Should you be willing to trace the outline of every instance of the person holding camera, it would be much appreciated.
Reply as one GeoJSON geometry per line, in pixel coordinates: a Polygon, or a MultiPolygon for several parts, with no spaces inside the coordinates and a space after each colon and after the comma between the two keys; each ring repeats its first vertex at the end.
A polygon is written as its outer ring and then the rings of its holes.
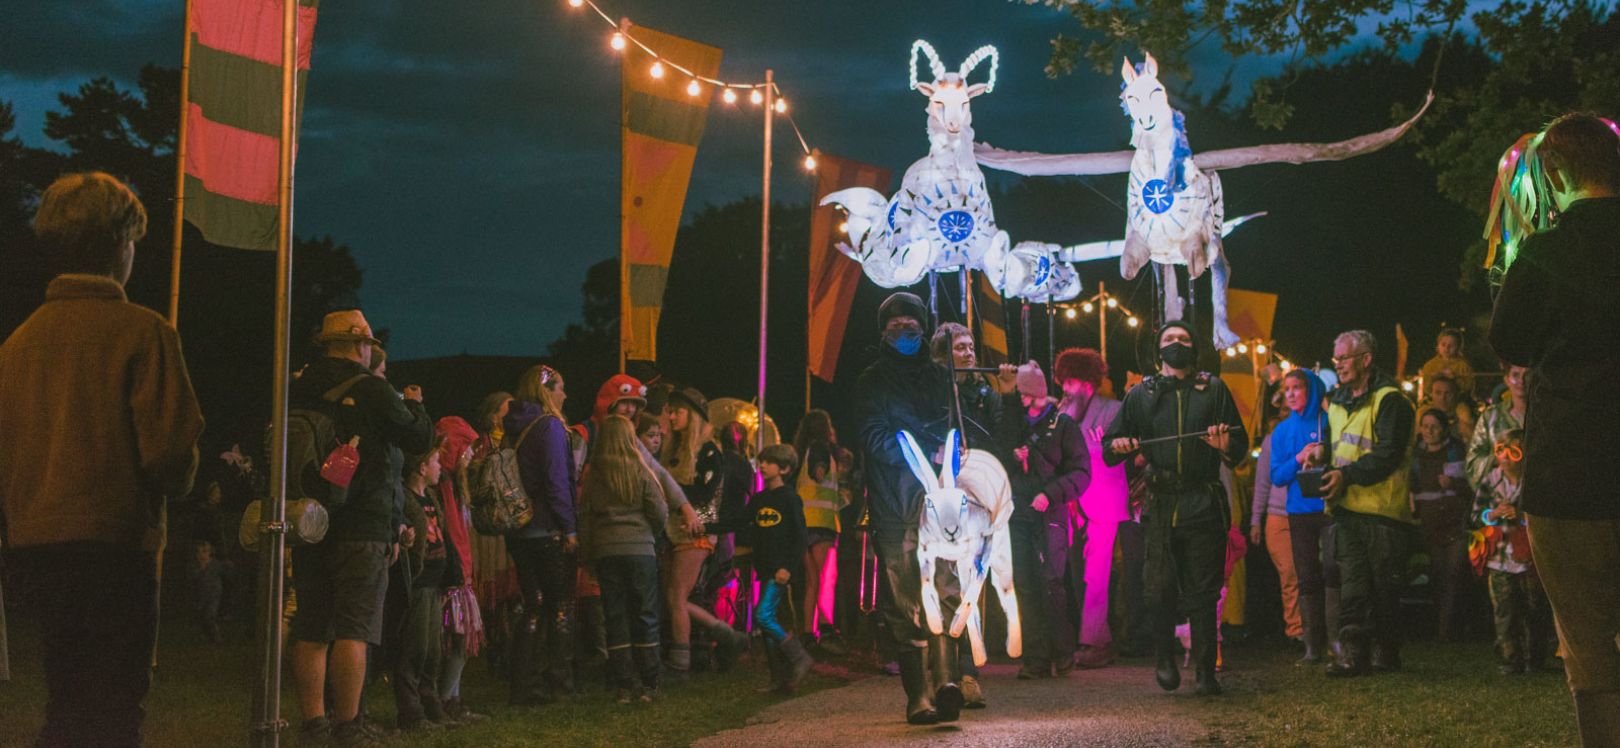
{"type": "Polygon", "coordinates": [[[1376,341],[1369,331],[1357,330],[1343,333],[1335,340],[1333,362],[1341,384],[1329,400],[1328,413],[1331,450],[1318,443],[1306,459],[1309,467],[1326,467],[1321,478],[1321,493],[1334,520],[1334,553],[1340,576],[1339,632],[1342,654],[1327,670],[1330,677],[1349,677],[1400,669],[1399,594],[1404,585],[1407,559],[1417,531],[1409,496],[1409,466],[1412,454],[1415,410],[1394,380],[1378,371],[1372,364],[1376,341]]]}
{"type": "Polygon", "coordinates": [[[1167,322],[1158,335],[1160,370],[1129,391],[1103,442],[1110,446],[1104,461],[1111,466],[1121,464],[1140,451],[1147,461],[1149,497],[1143,520],[1147,530],[1146,596],[1157,660],[1156,679],[1163,690],[1176,690],[1181,681],[1174,630],[1182,615],[1189,619],[1199,695],[1216,695],[1222,691],[1216,677],[1218,622],[1217,606],[1224,583],[1230,505],[1220,480],[1220,467],[1238,465],[1249,448],[1248,436],[1230,391],[1217,376],[1197,370],[1198,353],[1192,328],[1182,321],[1167,322]]]}

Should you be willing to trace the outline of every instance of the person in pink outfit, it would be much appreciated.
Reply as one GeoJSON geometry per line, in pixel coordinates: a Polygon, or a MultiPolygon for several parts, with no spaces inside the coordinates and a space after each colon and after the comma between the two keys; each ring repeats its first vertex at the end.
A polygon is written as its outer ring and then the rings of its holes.
{"type": "Polygon", "coordinates": [[[1113,659],[1112,638],[1109,623],[1109,590],[1116,532],[1119,524],[1127,519],[1129,487],[1124,464],[1110,468],[1103,461],[1102,435],[1119,413],[1121,402],[1103,394],[1108,372],[1107,364],[1095,349],[1070,348],[1059,353],[1054,365],[1054,379],[1062,394],[1059,409],[1079,424],[1090,456],[1091,482],[1080,498],[1080,507],[1086,520],[1083,543],[1074,547],[1082,553],[1085,585],[1077,664],[1082,667],[1103,667],[1113,659]]]}

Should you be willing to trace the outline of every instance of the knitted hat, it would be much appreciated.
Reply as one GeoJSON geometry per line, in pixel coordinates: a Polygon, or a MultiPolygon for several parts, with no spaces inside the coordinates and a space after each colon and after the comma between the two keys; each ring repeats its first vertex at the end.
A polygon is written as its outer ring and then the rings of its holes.
{"type": "Polygon", "coordinates": [[[1178,328],[1184,330],[1188,335],[1189,343],[1193,348],[1196,354],[1198,350],[1198,334],[1189,324],[1181,320],[1171,320],[1163,324],[1156,335],[1155,351],[1161,346],[1157,345],[1157,340],[1162,340],[1163,335],[1166,330],[1172,328],[1178,328]]]}
{"type": "Polygon", "coordinates": [[[626,400],[633,401],[644,407],[646,403],[646,389],[639,380],[624,374],[611,376],[600,388],[596,399],[592,417],[596,420],[600,420],[606,416],[618,402],[626,400]]]}
{"type": "Polygon", "coordinates": [[[1020,366],[1017,371],[1016,382],[1020,395],[1031,397],[1041,397],[1049,395],[1044,373],[1037,363],[1030,361],[1020,366]]]}
{"type": "Polygon", "coordinates": [[[912,317],[926,330],[928,326],[929,316],[927,308],[921,299],[913,293],[901,291],[890,295],[879,307],[879,324],[880,330],[884,329],[892,318],[905,316],[912,317]]]}

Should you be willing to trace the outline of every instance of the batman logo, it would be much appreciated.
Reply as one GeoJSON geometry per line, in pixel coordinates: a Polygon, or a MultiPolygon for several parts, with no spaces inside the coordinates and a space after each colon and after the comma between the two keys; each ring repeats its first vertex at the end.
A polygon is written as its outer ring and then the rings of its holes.
{"type": "Polygon", "coordinates": [[[756,514],[756,526],[764,528],[776,526],[782,522],[783,518],[780,512],[773,508],[765,507],[758,510],[756,514]]]}

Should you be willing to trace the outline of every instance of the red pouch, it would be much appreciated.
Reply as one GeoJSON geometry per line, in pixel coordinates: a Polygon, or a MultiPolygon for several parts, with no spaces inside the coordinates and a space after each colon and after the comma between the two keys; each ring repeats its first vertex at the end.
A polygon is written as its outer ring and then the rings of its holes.
{"type": "Polygon", "coordinates": [[[324,461],[320,470],[321,477],[333,485],[343,488],[348,488],[357,469],[360,458],[358,447],[359,437],[355,436],[347,443],[334,448],[324,461]]]}

